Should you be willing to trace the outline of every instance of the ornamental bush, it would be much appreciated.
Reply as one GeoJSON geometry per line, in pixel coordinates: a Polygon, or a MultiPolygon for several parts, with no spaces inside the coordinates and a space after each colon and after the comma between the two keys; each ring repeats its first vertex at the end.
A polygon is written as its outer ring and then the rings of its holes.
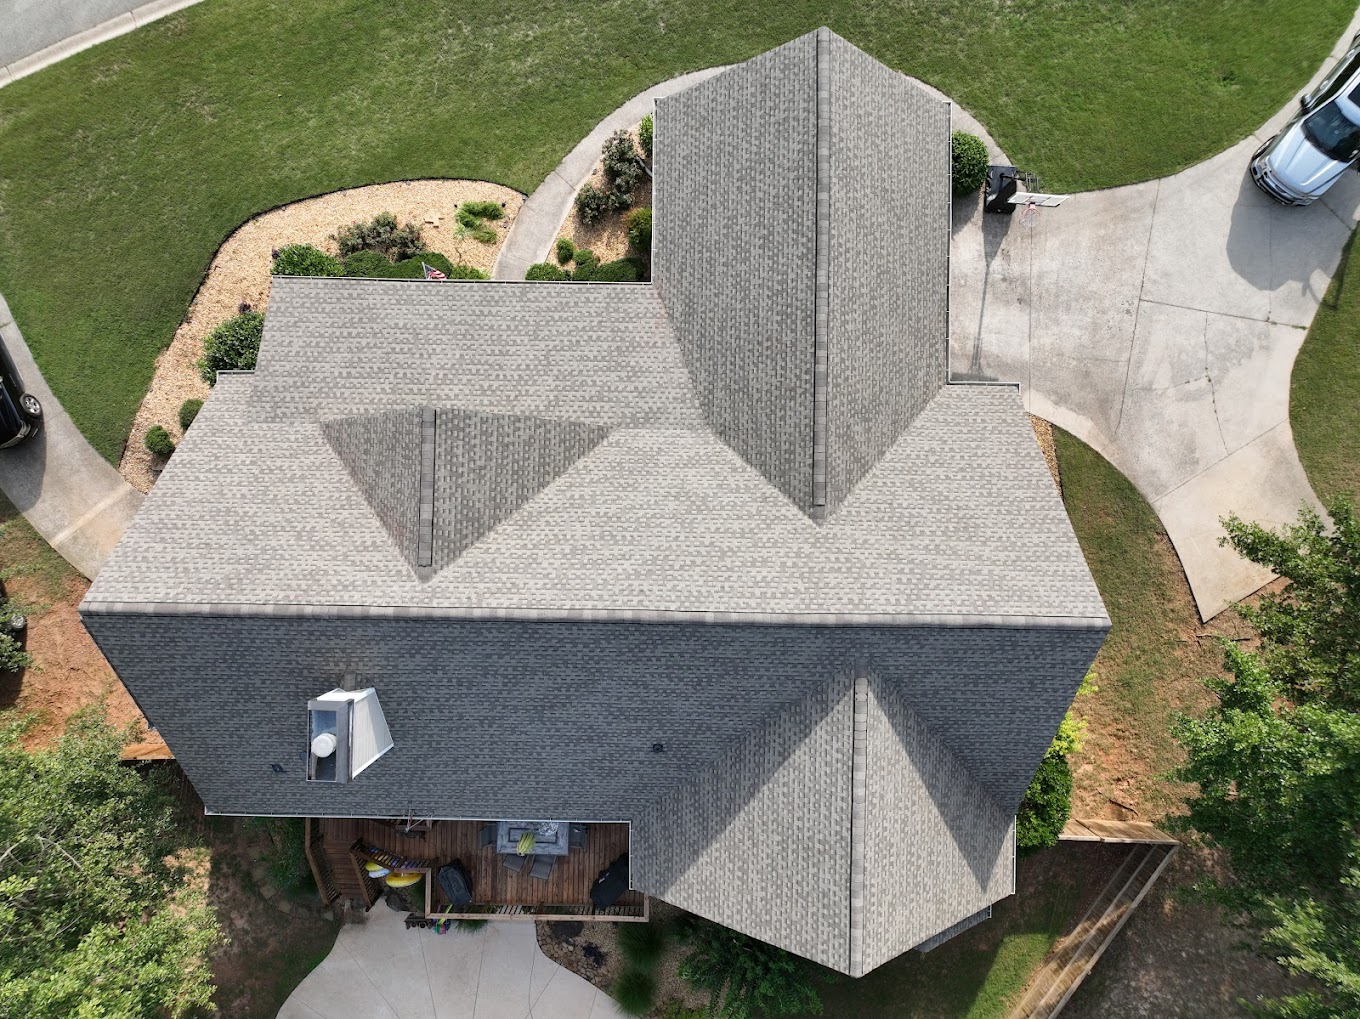
{"type": "Polygon", "coordinates": [[[264,323],[264,316],[261,312],[247,311],[227,321],[215,329],[205,340],[203,357],[197,362],[200,377],[211,386],[215,384],[217,372],[233,370],[253,370],[256,364],[264,323]]]}
{"type": "Polygon", "coordinates": [[[344,274],[344,268],[338,259],[310,245],[296,244],[286,246],[278,251],[273,260],[271,271],[272,275],[326,277],[337,277],[344,274]]]}
{"type": "Polygon", "coordinates": [[[645,156],[650,159],[653,154],[653,145],[654,123],[652,114],[648,114],[642,120],[639,127],[639,142],[645,156]]]}
{"type": "Polygon", "coordinates": [[[687,918],[682,934],[691,949],[678,968],[679,976],[710,995],[709,1014],[727,1019],[755,1019],[763,1017],[822,1013],[822,1002],[813,978],[813,965],[803,958],[715,923],[693,916],[687,918]]]}
{"type": "Polygon", "coordinates": [[[332,238],[337,242],[341,259],[346,259],[355,252],[362,250],[379,252],[392,261],[403,261],[424,250],[421,228],[414,223],[399,227],[393,214],[384,211],[366,223],[356,222],[339,230],[332,238]]]}
{"type": "Polygon", "coordinates": [[[178,421],[182,431],[187,431],[204,404],[202,399],[187,399],[181,405],[178,411],[178,421]]]}
{"type": "Polygon", "coordinates": [[[583,224],[589,226],[597,222],[612,208],[609,194],[604,190],[588,181],[579,191],[575,200],[575,206],[577,213],[583,224]]]}
{"type": "Polygon", "coordinates": [[[571,278],[566,270],[559,266],[549,262],[543,262],[532,265],[527,272],[525,279],[532,281],[565,281],[571,278]]]}
{"type": "Polygon", "coordinates": [[[351,277],[370,277],[383,275],[393,264],[388,258],[379,252],[367,250],[361,250],[348,255],[344,261],[344,275],[351,277]]]}
{"type": "Polygon", "coordinates": [[[652,210],[649,206],[633,210],[627,217],[627,223],[629,243],[633,251],[645,258],[650,258],[652,243],[652,210]]]}
{"type": "Polygon", "coordinates": [[[620,924],[618,931],[618,943],[623,955],[632,968],[648,973],[655,969],[670,940],[668,928],[663,924],[652,921],[647,923],[636,923],[620,924]]]}
{"type": "Polygon", "coordinates": [[[149,429],[144,441],[146,448],[155,455],[167,458],[175,451],[176,446],[173,440],[163,426],[156,424],[149,429]]]}
{"type": "Polygon", "coordinates": [[[18,640],[8,632],[0,631],[0,674],[9,673],[15,673],[32,665],[33,657],[25,651],[18,640]]]}
{"type": "Polygon", "coordinates": [[[625,175],[638,170],[636,145],[628,131],[620,129],[608,138],[602,148],[602,164],[606,182],[612,185],[621,174],[625,175]]]}
{"type": "Polygon", "coordinates": [[[638,282],[644,277],[637,259],[625,258],[593,266],[583,275],[580,269],[573,273],[573,279],[584,282],[613,283],[629,283],[638,282]]]}
{"type": "Polygon", "coordinates": [[[575,256],[575,247],[573,241],[567,237],[559,237],[555,244],[555,256],[559,265],[565,265],[572,261],[575,256]]]}
{"type": "Polygon", "coordinates": [[[989,159],[985,144],[977,136],[956,130],[951,136],[952,180],[954,193],[961,196],[979,190],[986,181],[989,159]]]}
{"type": "Polygon", "coordinates": [[[656,981],[650,973],[635,969],[629,969],[620,976],[613,987],[613,994],[621,1010],[628,1016],[644,1016],[652,1009],[656,992],[656,981]]]}
{"type": "Polygon", "coordinates": [[[1044,757],[1022,801],[1016,820],[1016,839],[1019,850],[1030,852],[1055,845],[1071,813],[1072,775],[1067,759],[1063,755],[1050,753],[1044,757]]]}
{"type": "Polygon", "coordinates": [[[458,213],[460,223],[465,216],[479,220],[500,220],[504,215],[504,210],[501,204],[496,202],[487,200],[488,201],[471,201],[463,203],[459,208],[458,213]]]}

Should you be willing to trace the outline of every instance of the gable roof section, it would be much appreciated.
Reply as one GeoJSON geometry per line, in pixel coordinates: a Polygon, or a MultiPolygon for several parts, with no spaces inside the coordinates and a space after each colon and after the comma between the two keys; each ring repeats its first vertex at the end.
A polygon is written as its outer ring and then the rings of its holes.
{"type": "Polygon", "coordinates": [[[946,381],[949,111],[946,105],[823,27],[658,103],[656,138],[654,277],[682,347],[706,419],[716,434],[807,515],[820,521],[836,509],[946,381]]]}
{"type": "Polygon", "coordinates": [[[998,806],[940,740],[923,725],[894,686],[878,678],[846,674],[830,681],[749,733],[701,775],[689,777],[645,811],[634,823],[634,885],[673,904],[853,976],[860,976],[1014,891],[1013,817],[998,806]]]}

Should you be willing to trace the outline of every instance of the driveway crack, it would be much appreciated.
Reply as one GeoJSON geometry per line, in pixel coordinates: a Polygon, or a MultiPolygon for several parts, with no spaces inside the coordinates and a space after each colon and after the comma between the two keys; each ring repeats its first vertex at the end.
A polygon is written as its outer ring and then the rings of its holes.
{"type": "Polygon", "coordinates": [[[1138,295],[1136,301],[1133,328],[1128,356],[1125,366],[1125,377],[1113,434],[1118,435],[1126,402],[1137,340],[1137,331],[1139,318],[1146,282],[1147,267],[1150,254],[1152,235],[1155,228],[1157,209],[1159,203],[1161,179],[1156,182],[1153,207],[1151,214],[1138,295]]]}
{"type": "Polygon", "coordinates": [[[1209,369],[1209,353],[1208,340],[1209,318],[1206,314],[1203,334],[1204,352],[1204,376],[1209,385],[1211,400],[1211,407],[1221,443],[1226,454],[1229,452],[1216,402],[1216,387],[1209,369]]]}

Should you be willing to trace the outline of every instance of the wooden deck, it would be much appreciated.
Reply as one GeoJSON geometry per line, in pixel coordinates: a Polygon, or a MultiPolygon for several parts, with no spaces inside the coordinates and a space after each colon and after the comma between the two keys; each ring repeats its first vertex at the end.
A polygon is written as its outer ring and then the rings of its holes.
{"type": "MultiPolygon", "coordinates": [[[[481,821],[437,821],[423,837],[408,837],[387,824],[373,819],[320,818],[312,821],[319,834],[315,846],[324,857],[335,888],[341,895],[371,903],[374,891],[356,871],[350,852],[357,843],[365,843],[402,857],[429,862],[434,869],[458,859],[472,878],[474,912],[490,919],[555,915],[632,921],[646,916],[646,897],[636,890],[627,891],[609,911],[595,911],[588,896],[592,884],[601,871],[629,849],[627,824],[588,824],[586,848],[558,858],[548,879],[541,880],[508,870],[493,846],[478,848],[481,821]]],[[[434,915],[443,913],[449,906],[436,881],[431,883],[434,915]]]]}

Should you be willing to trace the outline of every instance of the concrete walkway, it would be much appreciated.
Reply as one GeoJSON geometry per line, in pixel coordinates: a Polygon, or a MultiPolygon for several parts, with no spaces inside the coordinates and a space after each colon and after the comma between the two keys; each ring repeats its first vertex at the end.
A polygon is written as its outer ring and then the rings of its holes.
{"type": "Polygon", "coordinates": [[[37,396],[43,406],[44,426],[38,435],[0,453],[0,489],[49,543],[82,574],[92,579],[107,559],[144,498],[126,482],[117,471],[92,448],[53,394],[36,366],[4,299],[0,296],[0,335],[28,391],[37,396]]]}
{"type": "Polygon", "coordinates": [[[102,42],[128,32],[195,3],[200,0],[155,0],[137,5],[126,0],[0,0],[0,87],[102,42]]]}
{"type": "Polygon", "coordinates": [[[615,131],[632,127],[653,110],[655,99],[682,91],[721,72],[728,65],[721,65],[682,75],[652,87],[632,98],[606,117],[573,149],[528,198],[520,210],[493,267],[492,279],[522,281],[530,265],[548,259],[560,227],[570,213],[575,194],[586,181],[599,161],[603,143],[615,131]]]}
{"type": "MultiPolygon", "coordinates": [[[[1302,506],[1319,506],[1296,456],[1288,416],[1291,367],[1360,213],[1360,174],[1347,173],[1319,203],[1304,209],[1278,207],[1255,189],[1246,170],[1251,155],[1297,108],[1293,101],[1254,135],[1204,163],[1158,181],[1074,196],[1059,209],[1039,210],[1033,220],[983,214],[976,199],[956,204],[951,261],[951,368],[954,379],[1019,381],[1028,410],[1071,431],[1099,451],[1127,476],[1156,510],[1180,556],[1201,616],[1207,619],[1262,586],[1271,576],[1220,545],[1220,519],[1232,513],[1273,527],[1293,521],[1302,506]]],[[[1360,25],[1358,16],[1314,80],[1333,66],[1360,25]]]]}
{"type": "Polygon", "coordinates": [[[404,916],[379,901],[368,914],[367,923],[343,927],[330,954],[293,992],[278,1013],[278,1019],[602,1019],[624,1015],[609,996],[546,957],[538,947],[533,923],[516,921],[491,922],[479,932],[450,931],[442,936],[430,930],[404,929],[404,916]]]}

